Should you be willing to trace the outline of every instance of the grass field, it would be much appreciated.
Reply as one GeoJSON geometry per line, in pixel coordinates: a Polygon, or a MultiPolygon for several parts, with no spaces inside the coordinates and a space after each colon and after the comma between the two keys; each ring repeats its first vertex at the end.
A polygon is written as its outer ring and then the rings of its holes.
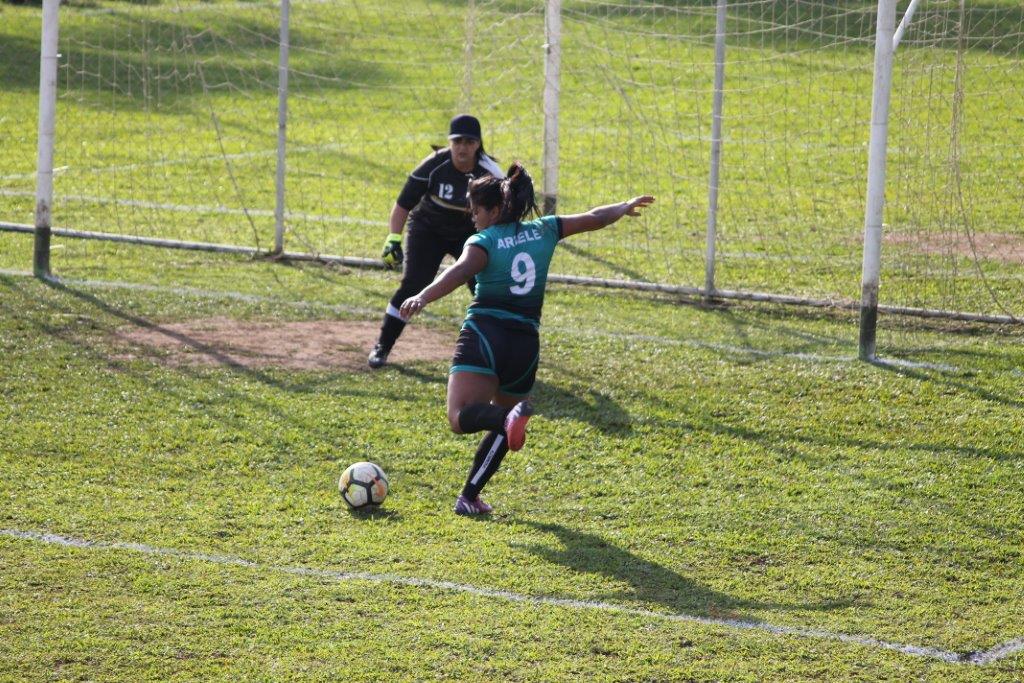
{"type": "MultiPolygon", "coordinates": [[[[273,242],[277,98],[277,3],[77,0],[62,9],[55,224],[70,228],[269,247],[273,242]]],[[[296,0],[292,13],[288,178],[288,249],[374,257],[386,217],[406,174],[443,136],[448,118],[461,108],[471,108],[484,120],[488,148],[506,162],[519,158],[541,176],[543,56],[543,4],[530,0],[476,2],[478,18],[470,22],[464,1],[414,0],[400,3],[296,0]],[[473,53],[465,51],[469,23],[473,23],[473,53]]],[[[859,300],[875,2],[823,3],[788,1],[736,3],[730,11],[717,281],[720,288],[859,300]]],[[[932,0],[908,32],[895,67],[882,303],[1023,316],[1024,195],[1024,121],[1018,95],[1024,88],[1020,38],[1024,21],[1018,0],[971,3],[961,23],[958,2],[932,0]],[[966,25],[962,51],[955,26],[966,25]]],[[[645,192],[660,198],[647,219],[627,233],[587,235],[561,257],[562,272],[702,286],[709,158],[714,11],[708,2],[610,3],[566,1],[560,132],[560,207],[570,212],[645,192]]],[[[0,87],[5,144],[0,150],[0,219],[25,224],[33,222],[39,8],[0,4],[0,87]]]]}
{"type": "MultiPolygon", "coordinates": [[[[1018,681],[1024,673],[1024,508],[1020,332],[980,328],[889,327],[879,337],[899,341],[899,355],[875,366],[856,361],[856,321],[846,316],[734,307],[707,309],[663,298],[553,287],[546,306],[536,400],[540,409],[525,450],[511,456],[487,489],[497,514],[480,521],[456,517],[450,509],[471,457],[474,440],[447,432],[443,404],[446,362],[419,362],[375,372],[171,365],[160,351],[126,353],[114,333],[218,317],[242,321],[375,320],[395,284],[393,276],[57,240],[53,265],[65,281],[49,285],[19,274],[30,261],[31,238],[0,234],[0,325],[3,497],[0,518],[0,680],[709,680],[1018,681]],[[362,458],[378,462],[391,476],[392,494],[378,514],[348,514],[334,486],[344,466],[362,458]]],[[[435,305],[421,323],[453,339],[466,299],[461,293],[435,305]]]]}
{"type": "MultiPolygon", "coordinates": [[[[526,449],[511,455],[485,492],[496,514],[472,521],[451,514],[476,442],[448,432],[444,412],[447,361],[421,359],[380,370],[243,366],[179,329],[206,321],[286,330],[316,320],[354,328],[376,323],[397,282],[395,275],[54,238],[52,283],[31,279],[32,237],[0,231],[0,681],[49,680],[1007,681],[1024,679],[1024,336],[1021,329],[881,319],[878,363],[857,362],[857,318],[847,313],[735,305],[709,308],[663,296],[552,286],[545,309],[534,419],[526,449]],[[392,479],[389,500],[373,514],[349,514],[335,481],[348,463],[368,458],[392,479]],[[136,331],[176,340],[186,352],[125,344],[136,331]]],[[[63,4],[55,223],[64,227],[268,247],[273,235],[277,36],[275,3],[75,1],[63,4]]],[[[540,168],[543,16],[533,0],[480,0],[472,28],[461,0],[293,2],[288,248],[375,257],[389,208],[407,172],[470,97],[496,155],[540,168]]],[[[794,1],[733,4],[718,286],[855,300],[859,294],[861,228],[871,60],[869,1],[843,7],[794,1]]],[[[948,41],[956,3],[933,0],[899,50],[890,172],[882,303],[1024,314],[1024,163],[1020,0],[972,2],[964,15],[970,41],[948,41]],[[963,118],[954,122],[956,69],[963,69],[963,118]]],[[[645,218],[570,242],[557,254],[552,271],[702,285],[713,14],[708,2],[610,3],[566,0],[561,203],[569,211],[649,190],[660,199],[645,218]]],[[[32,224],[40,8],[0,4],[0,222],[32,224]]],[[[435,333],[441,352],[452,345],[468,299],[462,291],[432,306],[417,326],[435,333]]]]}

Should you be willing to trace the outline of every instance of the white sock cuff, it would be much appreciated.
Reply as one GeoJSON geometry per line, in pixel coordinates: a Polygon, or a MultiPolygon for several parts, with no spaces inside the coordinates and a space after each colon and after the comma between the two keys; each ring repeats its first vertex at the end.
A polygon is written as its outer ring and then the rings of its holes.
{"type": "Polygon", "coordinates": [[[398,308],[394,306],[389,302],[386,309],[386,315],[393,317],[402,321],[403,322],[408,322],[401,314],[398,308]]]}

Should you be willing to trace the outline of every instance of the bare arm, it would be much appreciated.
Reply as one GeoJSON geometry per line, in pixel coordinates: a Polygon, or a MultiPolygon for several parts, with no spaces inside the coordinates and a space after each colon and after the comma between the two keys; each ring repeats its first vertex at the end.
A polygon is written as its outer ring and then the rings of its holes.
{"type": "Polygon", "coordinates": [[[624,216],[640,216],[639,209],[648,206],[655,201],[653,196],[644,195],[620,203],[596,207],[591,209],[586,213],[561,216],[563,238],[583,232],[598,230],[614,223],[624,216]]]}
{"type": "Polygon", "coordinates": [[[389,229],[391,234],[402,234],[410,211],[401,207],[401,206],[396,203],[391,212],[389,220],[389,229]]]}
{"type": "Polygon", "coordinates": [[[400,311],[403,318],[407,320],[430,303],[447,295],[467,282],[487,265],[488,257],[486,250],[470,245],[466,245],[460,257],[453,266],[447,269],[419,293],[405,300],[401,306],[400,311]]]}

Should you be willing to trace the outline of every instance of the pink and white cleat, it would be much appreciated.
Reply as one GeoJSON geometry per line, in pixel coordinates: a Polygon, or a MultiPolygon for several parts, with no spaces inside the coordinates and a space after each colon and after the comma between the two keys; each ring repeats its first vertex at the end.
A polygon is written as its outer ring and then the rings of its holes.
{"type": "Polygon", "coordinates": [[[520,450],[525,445],[526,431],[526,427],[530,418],[534,413],[534,409],[532,405],[529,401],[525,400],[516,404],[508,414],[505,419],[504,428],[508,441],[509,450],[514,451],[520,450]]]}

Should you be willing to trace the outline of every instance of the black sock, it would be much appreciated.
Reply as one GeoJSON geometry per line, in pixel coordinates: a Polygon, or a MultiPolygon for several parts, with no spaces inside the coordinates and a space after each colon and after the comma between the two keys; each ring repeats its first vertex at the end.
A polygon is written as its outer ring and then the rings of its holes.
{"type": "Polygon", "coordinates": [[[404,321],[389,314],[385,313],[378,342],[384,348],[390,350],[401,334],[406,324],[404,321]]]}
{"type": "Polygon", "coordinates": [[[465,485],[462,492],[463,496],[470,500],[475,500],[491,477],[498,469],[504,457],[508,451],[507,437],[501,431],[490,431],[483,439],[478,448],[465,485]]]}
{"type": "Polygon", "coordinates": [[[509,411],[504,408],[490,403],[475,403],[463,407],[458,416],[459,427],[462,433],[467,434],[485,430],[503,432],[505,418],[509,411]]]}

